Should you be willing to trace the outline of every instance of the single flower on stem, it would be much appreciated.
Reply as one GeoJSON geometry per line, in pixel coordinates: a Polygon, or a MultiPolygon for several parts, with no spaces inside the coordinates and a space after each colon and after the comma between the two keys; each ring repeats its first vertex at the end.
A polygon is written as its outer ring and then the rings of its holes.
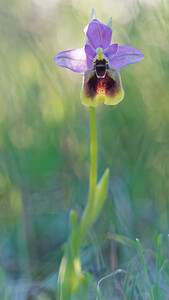
{"type": "Polygon", "coordinates": [[[120,46],[116,43],[111,45],[112,32],[113,28],[111,25],[111,18],[109,21],[107,26],[96,19],[94,19],[85,27],[84,31],[87,37],[87,40],[84,48],[80,48],[72,50],[60,52],[55,56],[54,60],[56,64],[62,67],[65,67],[75,72],[84,74],[84,77],[81,94],[81,99],[83,104],[88,106],[97,107],[99,102],[103,102],[107,105],[115,105],[124,99],[124,92],[121,81],[119,70],[130,64],[137,63],[141,61],[145,56],[137,49],[131,46],[120,46]]]}
{"type": "Polygon", "coordinates": [[[85,27],[84,31],[87,37],[87,40],[84,48],[61,52],[57,54],[54,60],[57,65],[67,68],[75,72],[84,74],[84,77],[81,94],[81,99],[84,105],[90,106],[90,125],[91,145],[90,150],[91,156],[89,188],[89,193],[88,200],[79,224],[77,222],[77,216],[75,212],[71,212],[71,226],[69,239],[65,253],[60,266],[58,283],[59,282],[58,288],[59,300],[88,300],[88,291],[87,280],[81,270],[80,250],[86,235],[99,216],[106,197],[108,187],[109,169],[106,169],[99,181],[97,181],[97,138],[95,108],[98,106],[98,102],[103,102],[107,105],[114,105],[120,102],[124,96],[119,70],[129,64],[136,63],[143,59],[144,55],[138,50],[130,46],[119,46],[115,44],[110,45],[112,34],[111,18],[106,26],[95,18],[85,27]]]}

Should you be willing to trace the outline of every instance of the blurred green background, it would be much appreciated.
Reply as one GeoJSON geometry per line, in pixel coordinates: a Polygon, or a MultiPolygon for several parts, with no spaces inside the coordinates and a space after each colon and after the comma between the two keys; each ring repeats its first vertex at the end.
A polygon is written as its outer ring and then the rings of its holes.
{"type": "MultiPolygon", "coordinates": [[[[110,167],[109,193],[102,214],[87,238],[82,257],[84,269],[90,271],[97,279],[103,274],[122,266],[126,266],[138,254],[135,248],[129,243],[137,237],[152,250],[155,246],[155,237],[160,231],[163,235],[163,240],[167,239],[169,224],[169,85],[169,23],[168,19],[169,9],[168,1],[132,0],[96,1],[62,0],[23,0],[1,0],[0,5],[0,154],[0,237],[1,295],[5,292],[11,296],[19,281],[25,292],[30,283],[40,283],[57,276],[60,260],[63,254],[69,228],[69,210],[74,208],[80,217],[86,202],[88,192],[90,127],[89,126],[89,109],[81,104],[80,95],[82,76],[54,65],[54,56],[60,51],[83,47],[85,40],[83,29],[88,23],[92,8],[95,7],[98,19],[105,24],[112,15],[114,29],[112,41],[121,45],[132,45],[144,53],[145,57],[139,64],[131,65],[120,71],[126,98],[116,107],[106,106],[100,103],[97,112],[99,177],[106,167],[110,167]]],[[[51,283],[52,289],[55,284],[51,283]]]]}

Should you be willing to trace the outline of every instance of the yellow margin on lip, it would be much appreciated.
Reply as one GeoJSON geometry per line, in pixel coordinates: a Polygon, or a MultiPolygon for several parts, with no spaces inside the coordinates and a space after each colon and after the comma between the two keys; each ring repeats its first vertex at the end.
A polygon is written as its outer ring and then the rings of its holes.
{"type": "MultiPolygon", "coordinates": [[[[104,102],[105,105],[115,105],[122,101],[124,97],[124,92],[121,81],[120,75],[118,71],[117,70],[109,69],[109,76],[113,78],[111,79],[118,80],[119,82],[119,89],[117,93],[113,97],[109,97],[106,95],[101,95],[97,94],[94,98],[88,97],[87,98],[85,93],[84,86],[84,81],[82,85],[81,97],[82,103],[87,106],[97,107],[99,102],[104,102]],[[113,73],[114,72],[116,73],[113,73]]],[[[86,75],[89,80],[90,75],[91,74],[86,74],[86,75]]]]}
{"type": "Polygon", "coordinates": [[[93,98],[87,98],[85,95],[84,90],[82,90],[81,95],[81,100],[84,105],[88,106],[97,107],[99,102],[104,102],[105,105],[115,105],[122,101],[124,97],[124,91],[122,87],[121,88],[119,92],[116,96],[110,98],[105,95],[103,96],[97,95],[93,98]]]}

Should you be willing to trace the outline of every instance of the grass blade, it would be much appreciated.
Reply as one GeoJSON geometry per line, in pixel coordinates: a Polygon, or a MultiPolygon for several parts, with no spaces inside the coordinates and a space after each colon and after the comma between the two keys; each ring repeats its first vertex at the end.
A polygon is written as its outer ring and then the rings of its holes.
{"type": "Polygon", "coordinates": [[[145,273],[146,278],[149,291],[151,299],[152,300],[154,300],[154,298],[150,282],[147,269],[145,261],[143,256],[143,252],[142,251],[140,242],[138,238],[136,238],[136,240],[138,247],[138,251],[139,249],[141,259],[143,264],[143,268],[145,273]]]}

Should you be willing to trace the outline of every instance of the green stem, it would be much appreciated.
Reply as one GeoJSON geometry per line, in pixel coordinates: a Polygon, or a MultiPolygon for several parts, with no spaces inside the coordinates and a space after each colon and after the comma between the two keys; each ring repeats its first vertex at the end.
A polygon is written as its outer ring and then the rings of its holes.
{"type": "Polygon", "coordinates": [[[97,138],[96,121],[95,109],[94,107],[90,107],[90,124],[91,142],[91,146],[90,150],[91,160],[90,179],[90,184],[89,199],[89,203],[90,201],[92,206],[93,195],[94,197],[95,188],[97,181],[97,138]]]}
{"type": "MultiPolygon", "coordinates": [[[[88,201],[80,222],[79,227],[77,224],[77,217],[76,213],[72,212],[71,215],[71,232],[69,241],[66,253],[62,262],[60,269],[60,273],[59,277],[60,283],[59,288],[60,286],[60,300],[70,300],[72,293],[74,293],[72,289],[72,282],[77,283],[77,288],[76,292],[78,292],[82,289],[87,292],[86,284],[81,273],[81,280],[79,276],[80,264],[80,249],[87,233],[98,217],[106,196],[109,172],[107,168],[102,177],[96,187],[97,179],[97,138],[96,123],[95,108],[90,107],[90,132],[91,138],[90,157],[91,155],[90,169],[89,192],[88,201]]],[[[85,296],[83,299],[87,299],[85,296]]]]}
{"type": "Polygon", "coordinates": [[[95,109],[94,107],[90,107],[90,137],[91,141],[90,152],[90,170],[89,191],[89,196],[87,205],[84,212],[80,223],[78,232],[76,238],[76,246],[77,250],[81,245],[83,240],[84,239],[87,232],[92,224],[91,216],[91,212],[93,207],[95,193],[95,189],[97,181],[97,137],[96,120],[95,109]]]}

